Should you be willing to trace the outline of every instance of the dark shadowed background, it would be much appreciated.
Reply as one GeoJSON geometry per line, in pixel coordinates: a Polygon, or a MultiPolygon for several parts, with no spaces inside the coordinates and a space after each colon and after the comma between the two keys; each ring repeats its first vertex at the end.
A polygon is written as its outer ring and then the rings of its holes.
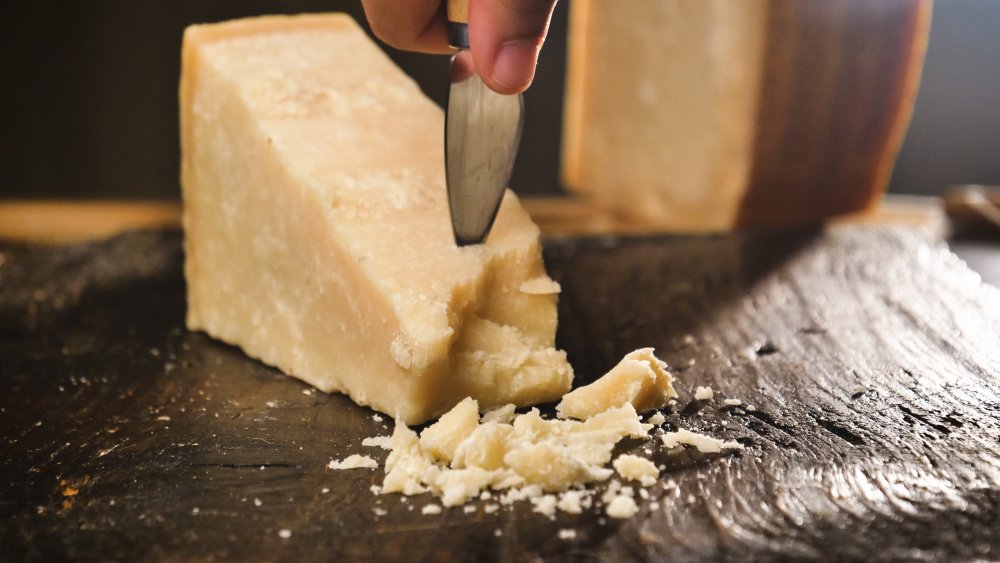
{"type": "MultiPolygon", "coordinates": [[[[181,34],[186,25],[268,13],[347,11],[363,22],[360,0],[78,0],[57,5],[49,2],[8,2],[3,9],[5,29],[0,38],[3,47],[4,147],[0,198],[67,198],[178,199],[177,88],[181,34]]],[[[939,0],[936,4],[922,84],[914,116],[890,188],[894,192],[933,194],[952,183],[1000,183],[1000,19],[1000,0],[939,0]]],[[[571,1],[560,0],[534,85],[526,96],[527,118],[521,154],[511,183],[517,192],[528,194],[557,193],[565,51],[566,18],[571,1]]],[[[391,56],[440,104],[444,97],[447,60],[442,57],[392,52],[391,56]]]]}

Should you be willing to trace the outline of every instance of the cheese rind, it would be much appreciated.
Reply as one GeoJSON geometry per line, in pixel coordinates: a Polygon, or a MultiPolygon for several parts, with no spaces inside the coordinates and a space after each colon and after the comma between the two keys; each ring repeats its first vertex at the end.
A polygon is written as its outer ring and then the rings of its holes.
{"type": "Polygon", "coordinates": [[[337,391],[411,424],[439,415],[469,395],[486,408],[511,403],[522,405],[555,400],[569,388],[573,375],[563,353],[554,349],[557,286],[544,274],[537,229],[512,193],[507,193],[487,244],[458,249],[453,241],[445,196],[442,144],[443,115],[347,15],[326,15],[258,18],[190,28],[185,32],[181,89],[182,172],[189,327],[237,345],[248,354],[328,392],[337,391]]]}

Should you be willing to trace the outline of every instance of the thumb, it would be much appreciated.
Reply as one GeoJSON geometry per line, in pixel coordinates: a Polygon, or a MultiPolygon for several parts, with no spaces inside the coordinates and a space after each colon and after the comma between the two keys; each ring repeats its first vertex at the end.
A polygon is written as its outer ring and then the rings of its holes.
{"type": "Polygon", "coordinates": [[[470,48],[477,71],[486,85],[501,94],[512,94],[524,91],[532,82],[539,52],[546,35],[556,0],[469,0],[469,28],[470,48]]]}

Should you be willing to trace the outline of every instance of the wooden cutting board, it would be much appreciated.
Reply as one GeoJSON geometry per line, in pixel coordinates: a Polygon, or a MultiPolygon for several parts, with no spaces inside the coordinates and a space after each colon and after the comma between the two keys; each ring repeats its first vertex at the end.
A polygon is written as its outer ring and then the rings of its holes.
{"type": "Polygon", "coordinates": [[[381,470],[329,471],[328,460],[364,452],[384,461],[385,451],[361,447],[363,437],[389,434],[392,425],[339,395],[327,396],[199,333],[185,331],[181,238],[175,230],[131,233],[102,242],[53,247],[0,243],[0,483],[0,541],[5,559],[461,560],[552,560],[945,559],[992,558],[1000,546],[1000,291],[985,285],[940,243],[908,230],[854,226],[812,231],[696,237],[566,237],[545,239],[546,263],[561,286],[559,345],[567,350],[581,382],[598,375],[635,347],[654,346],[679,377],[680,402],[667,423],[743,442],[746,451],[720,457],[629,441],[621,452],[649,446],[666,469],[636,517],[619,522],[591,513],[544,518],[524,503],[492,514],[451,509],[433,517],[419,514],[428,497],[375,497],[368,488],[381,482],[381,470]],[[689,400],[697,385],[712,385],[716,398],[706,403],[689,400]],[[743,407],[723,407],[724,398],[741,399],[743,407]],[[560,529],[576,529],[576,538],[559,539],[560,529]]]}

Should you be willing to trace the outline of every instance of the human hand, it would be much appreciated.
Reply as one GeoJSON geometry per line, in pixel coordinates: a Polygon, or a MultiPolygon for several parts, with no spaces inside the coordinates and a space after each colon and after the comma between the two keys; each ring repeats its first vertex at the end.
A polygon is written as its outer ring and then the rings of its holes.
{"type": "MultiPolygon", "coordinates": [[[[502,94],[514,94],[524,91],[532,82],[539,52],[545,38],[552,12],[557,0],[469,0],[468,23],[471,55],[477,72],[488,87],[502,94]]],[[[445,9],[446,0],[361,0],[374,34],[391,46],[405,50],[433,53],[452,53],[448,44],[447,19],[445,9]]]]}

